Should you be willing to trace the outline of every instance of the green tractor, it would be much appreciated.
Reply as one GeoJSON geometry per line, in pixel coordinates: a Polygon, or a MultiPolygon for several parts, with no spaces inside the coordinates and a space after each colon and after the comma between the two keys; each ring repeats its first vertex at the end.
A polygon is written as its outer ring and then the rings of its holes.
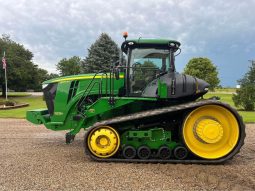
{"type": "Polygon", "coordinates": [[[228,105],[215,99],[203,99],[203,95],[207,93],[209,84],[202,80],[188,75],[177,73],[175,69],[175,58],[180,52],[180,42],[166,39],[144,39],[126,40],[127,35],[123,35],[125,39],[121,47],[123,53],[120,61],[112,65],[108,71],[103,71],[93,74],[86,74],[62,77],[53,79],[43,82],[43,93],[47,108],[27,111],[27,120],[35,124],[43,124],[49,129],[56,131],[69,130],[66,136],[66,143],[70,143],[74,140],[75,136],[81,129],[85,130],[84,146],[86,154],[97,161],[149,162],[198,163],[218,163],[228,160],[238,153],[244,143],[245,133],[245,126],[237,111],[228,105]]]}

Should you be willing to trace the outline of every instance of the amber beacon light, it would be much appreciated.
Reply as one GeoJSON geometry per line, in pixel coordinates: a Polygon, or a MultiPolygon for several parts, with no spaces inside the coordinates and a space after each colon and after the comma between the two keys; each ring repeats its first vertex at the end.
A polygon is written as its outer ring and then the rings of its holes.
{"type": "Polygon", "coordinates": [[[128,36],[128,32],[123,32],[123,36],[125,39],[125,41],[128,36]]]}

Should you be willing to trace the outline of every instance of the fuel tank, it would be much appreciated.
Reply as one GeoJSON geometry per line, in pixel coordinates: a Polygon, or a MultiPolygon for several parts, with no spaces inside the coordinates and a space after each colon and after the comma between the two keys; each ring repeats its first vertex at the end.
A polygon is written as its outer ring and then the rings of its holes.
{"type": "Polygon", "coordinates": [[[142,97],[159,97],[158,93],[159,83],[160,81],[160,84],[165,84],[167,95],[166,99],[167,98],[178,99],[187,99],[194,100],[200,97],[208,92],[209,84],[203,80],[200,79],[189,75],[177,73],[178,72],[168,72],[160,76],[149,83],[146,87],[142,93],[142,97]]]}

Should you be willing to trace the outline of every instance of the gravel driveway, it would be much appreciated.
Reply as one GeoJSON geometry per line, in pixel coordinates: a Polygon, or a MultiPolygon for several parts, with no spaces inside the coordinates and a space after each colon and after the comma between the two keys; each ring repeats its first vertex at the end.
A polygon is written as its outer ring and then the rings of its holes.
{"type": "Polygon", "coordinates": [[[247,135],[244,147],[241,151],[234,159],[223,165],[194,165],[172,164],[148,164],[126,163],[99,163],[91,161],[83,152],[83,133],[80,133],[76,138],[75,142],[69,145],[65,145],[64,138],[65,132],[56,132],[48,130],[42,126],[35,126],[23,120],[13,119],[0,119],[0,190],[154,190],[152,191],[162,190],[255,190],[255,125],[247,125],[247,135]]]}

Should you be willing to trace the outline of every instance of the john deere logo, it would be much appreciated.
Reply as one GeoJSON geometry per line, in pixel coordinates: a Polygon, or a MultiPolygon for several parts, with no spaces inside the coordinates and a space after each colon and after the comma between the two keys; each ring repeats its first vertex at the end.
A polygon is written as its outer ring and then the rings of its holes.
{"type": "Polygon", "coordinates": [[[90,114],[91,113],[95,113],[95,109],[89,109],[90,114]]]}
{"type": "Polygon", "coordinates": [[[63,112],[54,112],[54,115],[61,116],[59,115],[63,115],[63,112]]]}

